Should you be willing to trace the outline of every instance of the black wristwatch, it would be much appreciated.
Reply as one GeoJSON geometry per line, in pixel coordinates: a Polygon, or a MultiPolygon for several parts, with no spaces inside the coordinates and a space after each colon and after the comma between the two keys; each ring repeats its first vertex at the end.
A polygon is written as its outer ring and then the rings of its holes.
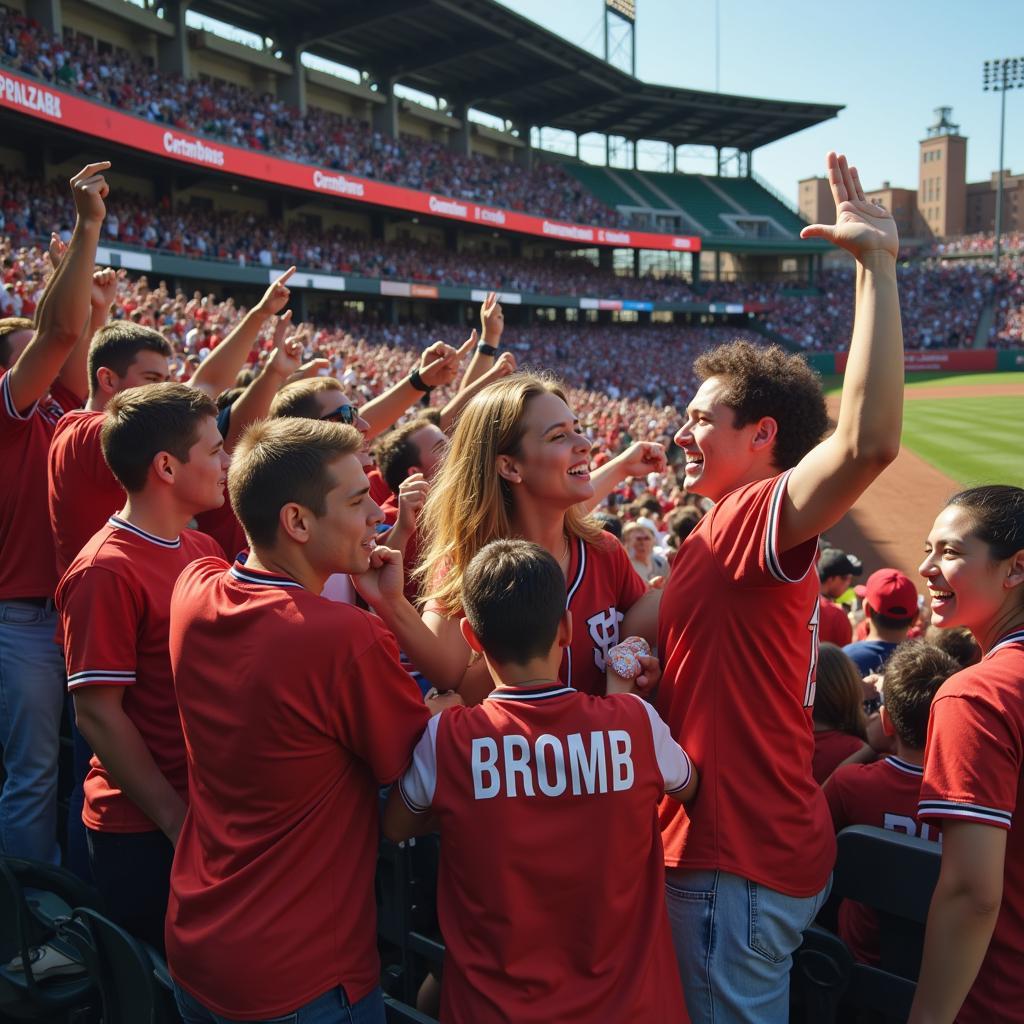
{"type": "Polygon", "coordinates": [[[424,393],[428,394],[433,390],[432,386],[423,381],[418,367],[413,370],[409,376],[408,381],[415,389],[424,393]]]}
{"type": "Polygon", "coordinates": [[[497,356],[499,350],[497,346],[492,346],[484,342],[480,342],[475,350],[482,355],[493,357],[497,356]]]}

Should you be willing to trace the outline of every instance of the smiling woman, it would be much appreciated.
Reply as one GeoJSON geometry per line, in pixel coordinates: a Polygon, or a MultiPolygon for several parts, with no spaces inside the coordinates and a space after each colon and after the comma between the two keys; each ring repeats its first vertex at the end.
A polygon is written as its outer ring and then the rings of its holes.
{"type": "Polygon", "coordinates": [[[645,594],[646,586],[634,570],[623,548],[588,517],[585,504],[595,495],[590,476],[591,440],[581,429],[561,387],[552,379],[522,372],[488,386],[467,405],[452,436],[450,447],[435,479],[420,520],[427,543],[419,571],[427,590],[422,618],[392,596],[372,589],[373,581],[361,576],[357,586],[390,626],[415,665],[439,687],[457,689],[467,702],[483,698],[492,686],[483,662],[474,662],[459,629],[462,575],[474,555],[492,540],[519,537],[541,545],[559,562],[568,584],[567,607],[573,614],[573,637],[562,664],[560,679],[587,693],[604,693],[606,651],[617,642],[623,614],[645,594]]]}

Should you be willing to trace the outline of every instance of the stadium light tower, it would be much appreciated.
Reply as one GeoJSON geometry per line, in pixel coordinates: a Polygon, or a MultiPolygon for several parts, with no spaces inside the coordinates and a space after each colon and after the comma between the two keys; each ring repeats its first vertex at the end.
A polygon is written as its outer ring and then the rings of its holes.
{"type": "Polygon", "coordinates": [[[1016,87],[1024,88],[1024,57],[1019,58],[1007,58],[985,61],[983,67],[983,91],[993,91],[1001,93],[1001,110],[997,197],[995,217],[995,235],[994,256],[997,267],[1001,257],[1001,243],[1004,171],[1005,96],[1007,91],[1016,87]]]}

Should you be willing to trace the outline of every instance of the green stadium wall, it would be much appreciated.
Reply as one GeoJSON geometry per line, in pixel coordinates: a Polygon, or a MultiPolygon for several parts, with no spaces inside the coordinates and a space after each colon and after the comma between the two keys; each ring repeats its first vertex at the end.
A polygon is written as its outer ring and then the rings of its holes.
{"type": "MultiPolygon", "coordinates": [[[[906,352],[904,362],[906,372],[939,371],[966,373],[977,372],[1024,371],[1024,350],[965,349],[961,350],[914,350],[906,352]]],[[[848,358],[848,352],[832,353],[809,353],[804,356],[811,367],[824,376],[844,373],[848,358]]]]}

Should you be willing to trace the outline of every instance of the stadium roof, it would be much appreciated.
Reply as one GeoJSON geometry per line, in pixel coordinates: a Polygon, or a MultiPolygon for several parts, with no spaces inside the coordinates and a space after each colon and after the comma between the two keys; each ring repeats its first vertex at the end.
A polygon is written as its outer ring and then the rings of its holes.
{"type": "Polygon", "coordinates": [[[311,53],[447,99],[520,124],[549,126],[579,133],[598,132],[629,138],[752,150],[834,117],[842,106],[726,95],[645,83],[492,0],[274,0],[254,4],[249,0],[196,0],[191,9],[275,40],[303,44],[311,53]]]}

